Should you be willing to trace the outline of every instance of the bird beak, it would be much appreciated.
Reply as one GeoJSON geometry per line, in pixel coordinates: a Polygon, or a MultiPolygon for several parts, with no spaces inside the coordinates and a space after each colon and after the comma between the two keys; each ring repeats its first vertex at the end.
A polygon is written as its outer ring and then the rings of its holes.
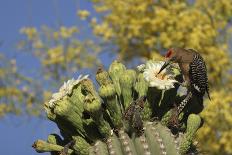
{"type": "Polygon", "coordinates": [[[171,60],[170,62],[170,60],[172,59],[170,59],[166,61],[165,62],[159,71],[158,74],[162,72],[168,65],[170,65],[171,60]]]}

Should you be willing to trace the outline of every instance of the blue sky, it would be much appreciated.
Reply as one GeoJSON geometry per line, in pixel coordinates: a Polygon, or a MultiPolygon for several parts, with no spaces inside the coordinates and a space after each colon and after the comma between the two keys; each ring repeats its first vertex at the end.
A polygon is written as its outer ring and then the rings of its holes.
{"type": "MultiPolygon", "coordinates": [[[[15,46],[23,37],[19,33],[20,28],[24,26],[34,26],[38,28],[43,25],[46,25],[50,27],[57,27],[59,23],[60,23],[66,26],[76,25],[80,25],[80,20],[77,19],[76,12],[76,8],[83,9],[87,9],[94,13],[91,3],[89,1],[75,0],[19,0],[1,0],[0,11],[0,41],[2,44],[0,47],[0,53],[4,53],[8,57],[16,57],[18,65],[22,67],[25,72],[32,67],[36,67],[38,62],[34,61],[33,57],[28,54],[18,53],[15,46]]],[[[11,155],[21,154],[26,155],[38,154],[31,147],[32,143],[37,139],[46,139],[49,133],[58,133],[58,130],[55,124],[47,120],[44,120],[32,117],[24,117],[8,116],[5,118],[0,120],[0,154],[11,155]]],[[[89,30],[86,30],[83,37],[87,37],[90,35],[89,30]]],[[[101,58],[104,59],[110,57],[107,55],[102,55],[101,58]]],[[[108,64],[112,59],[111,57],[106,63],[108,64]]]]}

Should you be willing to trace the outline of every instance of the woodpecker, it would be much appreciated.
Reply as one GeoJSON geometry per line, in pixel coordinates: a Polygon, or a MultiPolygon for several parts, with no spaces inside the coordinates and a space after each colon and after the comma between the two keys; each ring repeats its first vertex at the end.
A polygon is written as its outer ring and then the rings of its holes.
{"type": "Polygon", "coordinates": [[[207,70],[205,63],[202,57],[196,50],[192,49],[174,48],[170,48],[167,52],[165,56],[167,60],[161,68],[158,74],[169,65],[173,62],[174,63],[178,63],[180,69],[183,76],[184,81],[183,85],[187,87],[188,92],[186,97],[181,103],[178,107],[178,113],[180,113],[188,102],[192,97],[192,96],[196,96],[199,102],[203,103],[203,97],[205,93],[205,91],[208,95],[209,99],[210,99],[208,83],[207,70]]]}

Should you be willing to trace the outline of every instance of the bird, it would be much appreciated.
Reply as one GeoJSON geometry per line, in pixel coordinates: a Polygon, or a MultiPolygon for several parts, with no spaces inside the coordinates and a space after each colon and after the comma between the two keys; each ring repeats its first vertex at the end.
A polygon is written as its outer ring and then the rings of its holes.
{"type": "Polygon", "coordinates": [[[203,58],[199,53],[199,52],[194,49],[174,48],[170,48],[166,53],[165,57],[166,59],[165,63],[163,65],[158,73],[158,74],[164,69],[172,63],[178,63],[178,65],[180,69],[183,76],[184,82],[180,85],[187,87],[187,95],[185,99],[179,104],[178,109],[178,113],[180,113],[184,108],[189,101],[193,96],[196,96],[199,102],[203,104],[203,96],[207,93],[209,100],[210,98],[208,82],[207,70],[205,62],[203,58]]]}

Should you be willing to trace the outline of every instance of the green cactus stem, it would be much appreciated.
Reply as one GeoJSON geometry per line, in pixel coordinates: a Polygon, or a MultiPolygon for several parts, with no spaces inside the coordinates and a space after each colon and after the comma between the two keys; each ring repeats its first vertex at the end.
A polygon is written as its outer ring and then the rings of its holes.
{"type": "Polygon", "coordinates": [[[99,100],[95,99],[87,98],[85,104],[84,109],[89,113],[91,117],[97,125],[99,130],[103,137],[108,137],[110,134],[110,130],[111,130],[110,126],[108,122],[104,120],[101,106],[101,102],[99,100]]]}
{"type": "MultiPolygon", "coordinates": [[[[137,79],[134,87],[135,87],[136,92],[138,93],[138,97],[147,96],[148,87],[148,83],[146,82],[144,78],[143,73],[139,73],[137,77],[137,79]]],[[[142,116],[144,120],[149,120],[151,118],[152,114],[152,108],[148,101],[146,99],[144,106],[144,108],[142,112],[142,116]]]]}
{"type": "MultiPolygon", "coordinates": [[[[51,144],[62,145],[64,144],[60,136],[56,134],[50,134],[47,139],[47,142],[51,144]]],[[[59,155],[59,152],[57,152],[53,151],[52,153],[51,151],[51,155],[59,155]]]]}
{"type": "Polygon", "coordinates": [[[56,134],[50,134],[48,137],[47,142],[53,144],[62,145],[62,140],[60,136],[56,134]]]}
{"type": "Polygon", "coordinates": [[[136,151],[135,147],[132,140],[128,135],[129,134],[127,134],[122,130],[120,130],[119,133],[119,137],[122,147],[122,149],[124,153],[124,155],[127,154],[131,154],[135,155],[137,154],[136,151]]]}
{"type": "Polygon", "coordinates": [[[162,118],[161,120],[161,124],[167,126],[168,126],[169,121],[172,115],[172,113],[173,109],[170,110],[166,113],[165,114],[162,118]]]}
{"type": "Polygon", "coordinates": [[[123,155],[122,147],[120,141],[117,136],[113,133],[113,135],[108,138],[106,144],[107,142],[107,146],[109,154],[110,155],[123,155]]]}
{"type": "Polygon", "coordinates": [[[89,154],[89,149],[91,145],[82,137],[78,136],[73,136],[73,138],[75,142],[75,144],[73,146],[74,151],[76,154],[87,155],[89,154]]]}
{"type": "Polygon", "coordinates": [[[133,70],[128,70],[124,71],[122,75],[120,75],[119,79],[121,90],[122,100],[123,98],[122,102],[125,110],[126,109],[127,109],[130,104],[133,100],[133,91],[134,87],[133,89],[136,79],[136,72],[133,70]]]}
{"type": "Polygon", "coordinates": [[[108,110],[111,117],[111,120],[114,126],[114,127],[119,128],[123,127],[122,126],[122,115],[119,103],[118,102],[115,89],[114,90],[113,84],[110,84],[106,86],[101,86],[99,89],[99,94],[104,100],[105,98],[106,103],[105,103],[107,110],[108,110]]]}
{"type": "Polygon", "coordinates": [[[94,86],[91,80],[89,79],[84,79],[81,83],[81,88],[82,92],[85,97],[85,99],[87,95],[91,95],[97,97],[99,97],[97,92],[96,91],[94,86]]]}
{"type": "MultiPolygon", "coordinates": [[[[49,152],[55,152],[53,151],[59,152],[63,150],[65,148],[62,146],[58,145],[49,143],[45,141],[41,140],[37,140],[32,146],[38,153],[49,152]]],[[[69,155],[73,153],[74,151],[70,149],[68,149],[68,153],[69,155]]]]}
{"type": "Polygon", "coordinates": [[[155,126],[157,127],[153,127],[155,132],[159,133],[159,136],[158,140],[160,142],[160,148],[162,144],[163,145],[166,147],[162,150],[164,151],[169,155],[169,154],[172,155],[178,155],[177,149],[175,145],[173,145],[175,140],[174,140],[172,136],[171,136],[172,134],[170,130],[170,129],[167,128],[163,126],[159,123],[155,126]],[[162,139],[162,142],[160,141],[159,140],[159,138],[162,139]]]}
{"type": "Polygon", "coordinates": [[[144,131],[146,139],[152,155],[155,154],[153,155],[157,154],[161,154],[162,152],[160,145],[160,143],[157,138],[158,137],[159,139],[159,136],[157,132],[153,129],[152,129],[154,124],[151,122],[147,122],[145,127],[145,131],[144,131]]]}
{"type": "Polygon", "coordinates": [[[145,136],[143,135],[139,136],[141,137],[135,137],[134,142],[137,154],[139,155],[146,154],[151,154],[151,152],[147,141],[145,136]]]}
{"type": "Polygon", "coordinates": [[[109,77],[108,73],[106,72],[101,69],[97,71],[96,78],[100,86],[99,90],[99,94],[105,102],[106,107],[109,112],[110,116],[111,116],[111,120],[114,126],[114,127],[119,128],[123,127],[122,126],[122,115],[119,103],[118,103],[116,91],[114,86],[112,82],[109,77]]]}
{"type": "Polygon", "coordinates": [[[85,111],[89,113],[91,117],[98,126],[98,128],[103,137],[107,137],[110,135],[111,129],[110,125],[109,124],[105,119],[104,121],[102,110],[102,103],[100,98],[97,94],[97,92],[96,92],[92,82],[90,80],[86,79],[87,80],[83,80],[82,85],[82,89],[85,95],[84,108],[85,111]]]}
{"type": "Polygon", "coordinates": [[[135,85],[135,89],[139,96],[139,97],[144,96],[148,95],[147,94],[148,88],[148,84],[145,80],[143,74],[144,73],[139,73],[137,77],[135,85]]]}
{"type": "Polygon", "coordinates": [[[185,133],[183,138],[180,144],[180,153],[184,155],[185,154],[187,153],[191,146],[193,140],[195,136],[196,132],[199,128],[201,124],[201,119],[199,115],[194,114],[190,114],[187,121],[187,128],[186,133],[185,133]]]}
{"type": "Polygon", "coordinates": [[[107,148],[107,144],[101,141],[97,141],[94,145],[94,147],[93,145],[91,150],[90,148],[90,154],[97,155],[108,155],[109,154],[107,148]]]}
{"type": "Polygon", "coordinates": [[[115,60],[110,66],[109,68],[109,72],[108,70],[111,80],[112,78],[113,83],[115,86],[116,91],[119,97],[121,94],[121,89],[119,81],[119,76],[123,74],[123,73],[126,69],[126,67],[121,63],[115,60]]]}
{"type": "Polygon", "coordinates": [[[75,85],[72,91],[72,93],[73,94],[69,95],[69,97],[72,102],[71,101],[72,105],[73,106],[78,107],[76,110],[77,114],[78,113],[81,117],[84,110],[83,106],[84,104],[84,96],[81,91],[81,85],[77,85],[76,87],[75,85]]]}
{"type": "Polygon", "coordinates": [[[96,75],[96,79],[99,85],[102,86],[104,85],[105,86],[109,84],[112,84],[112,81],[109,76],[108,72],[103,69],[104,68],[99,68],[97,71],[96,75]]]}
{"type": "Polygon", "coordinates": [[[70,102],[72,102],[68,97],[64,97],[62,100],[58,101],[57,100],[57,104],[54,108],[54,113],[59,116],[63,118],[64,120],[69,122],[74,129],[76,129],[76,132],[79,134],[83,136],[87,136],[84,130],[81,116],[75,111],[78,111],[78,107],[74,106],[71,106],[70,102]]]}

